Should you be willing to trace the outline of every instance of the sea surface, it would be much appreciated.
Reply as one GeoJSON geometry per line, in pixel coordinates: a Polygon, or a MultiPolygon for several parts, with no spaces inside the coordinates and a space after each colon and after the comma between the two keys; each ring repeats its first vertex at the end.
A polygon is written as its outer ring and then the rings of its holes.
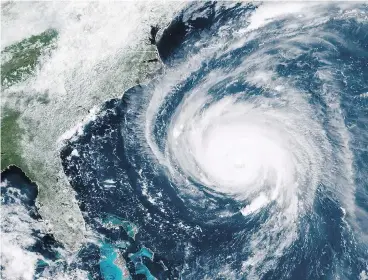
{"type": "MultiPolygon", "coordinates": [[[[149,83],[137,85],[102,104],[93,118],[65,142],[60,152],[64,171],[74,191],[87,228],[87,239],[79,252],[65,260],[62,245],[42,228],[44,223],[35,206],[37,189],[16,167],[2,173],[2,207],[26,217],[27,231],[18,235],[33,239],[33,246],[21,245],[35,270],[35,279],[53,279],[53,274],[93,279],[358,279],[368,279],[368,6],[363,3],[278,3],[190,2],[176,15],[165,29],[159,31],[155,43],[164,67],[149,83]]],[[[9,231],[10,225],[2,223],[2,231],[9,231]]]]}

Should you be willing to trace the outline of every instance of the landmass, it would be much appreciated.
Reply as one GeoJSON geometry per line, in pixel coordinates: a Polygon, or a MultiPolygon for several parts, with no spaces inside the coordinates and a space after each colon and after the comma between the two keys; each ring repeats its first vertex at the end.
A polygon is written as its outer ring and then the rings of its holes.
{"type": "MultiPolygon", "coordinates": [[[[67,68],[73,64],[58,56],[59,49],[64,48],[59,43],[68,35],[52,28],[9,45],[3,49],[1,67],[2,73],[1,128],[2,132],[1,141],[2,155],[1,170],[12,164],[20,167],[39,188],[39,193],[36,205],[48,228],[61,243],[71,252],[78,250],[85,239],[85,224],[75,194],[63,172],[59,152],[64,140],[83,132],[83,126],[99,111],[99,106],[109,99],[121,97],[125,90],[139,83],[145,83],[154,77],[162,68],[156,47],[150,39],[150,21],[161,27],[165,26],[175,10],[170,13],[157,15],[150,6],[145,6],[147,13],[151,13],[139,29],[131,30],[139,40],[128,42],[114,53],[104,56],[85,67],[67,68]],[[62,62],[68,64],[64,73],[55,65],[62,62]],[[86,70],[89,74],[86,80],[86,70]]],[[[14,5],[1,12],[5,18],[14,5]]],[[[76,16],[75,21],[81,20],[76,16]]]]}

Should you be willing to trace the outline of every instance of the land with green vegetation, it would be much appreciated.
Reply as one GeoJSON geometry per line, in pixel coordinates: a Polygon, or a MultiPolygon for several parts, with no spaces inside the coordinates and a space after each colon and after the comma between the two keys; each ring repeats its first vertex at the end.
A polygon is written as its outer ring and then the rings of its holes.
{"type": "Polygon", "coordinates": [[[56,42],[58,34],[56,30],[50,29],[42,33],[23,40],[6,47],[1,52],[2,61],[1,62],[1,85],[6,88],[11,86],[26,79],[32,75],[40,61],[40,56],[50,54],[52,50],[56,48],[56,42]]]}
{"type": "MultiPolygon", "coordinates": [[[[50,55],[52,50],[56,48],[56,42],[58,34],[56,30],[52,29],[48,29],[40,34],[35,35],[5,47],[1,52],[1,81],[2,91],[16,83],[21,82],[32,76],[38,64],[39,65],[41,56],[46,55],[50,55]]],[[[19,126],[19,121],[21,114],[19,109],[7,107],[6,101],[2,104],[1,119],[1,170],[5,169],[8,165],[16,165],[29,175],[30,171],[24,163],[22,156],[21,146],[20,142],[25,131],[19,126]]]]}
{"type": "MultiPolygon", "coordinates": [[[[48,228],[54,235],[68,250],[73,251],[77,250],[84,240],[85,230],[84,220],[73,191],[64,173],[59,153],[64,137],[72,136],[76,131],[69,135],[69,130],[83,124],[88,118],[88,112],[93,108],[97,108],[108,99],[121,97],[125,90],[139,83],[146,83],[161,67],[155,46],[151,45],[148,40],[140,42],[136,47],[129,47],[123,51],[115,53],[96,62],[96,66],[87,69],[78,67],[69,69],[73,74],[62,72],[64,84],[67,82],[68,88],[60,92],[53,89],[54,84],[41,87],[33,86],[39,82],[43,85],[46,81],[36,79],[52,63],[59,63],[54,60],[54,54],[59,51],[60,35],[52,28],[41,33],[5,47],[2,51],[1,72],[2,93],[1,108],[1,166],[2,170],[11,165],[15,165],[21,168],[32,181],[36,182],[39,189],[37,204],[40,214],[47,223],[48,228]],[[90,76],[86,80],[84,71],[88,71],[90,76]],[[68,136],[64,136],[64,132],[68,132],[68,136]]],[[[129,223],[124,223],[129,233],[134,236],[134,229],[129,227],[129,223]]],[[[51,81],[56,77],[50,76],[51,81]]],[[[90,113],[97,113],[97,110],[90,113]]]]}
{"type": "Polygon", "coordinates": [[[2,135],[1,136],[1,168],[3,169],[10,165],[16,165],[20,167],[25,171],[21,166],[22,164],[22,157],[20,149],[20,145],[19,141],[22,136],[22,130],[19,126],[18,121],[20,114],[19,112],[7,109],[2,111],[1,128],[2,135]]]}

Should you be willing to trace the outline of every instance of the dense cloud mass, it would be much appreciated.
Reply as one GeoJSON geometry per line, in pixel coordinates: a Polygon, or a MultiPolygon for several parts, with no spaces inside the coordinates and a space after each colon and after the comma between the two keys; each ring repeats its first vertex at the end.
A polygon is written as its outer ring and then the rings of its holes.
{"type": "MultiPolygon", "coordinates": [[[[191,2],[178,6],[168,25],[160,26],[150,23],[146,39],[157,52],[162,65],[152,78],[102,102],[91,111],[84,121],[58,138],[63,171],[74,192],[77,205],[86,227],[79,253],[72,252],[52,238],[48,252],[29,251],[29,245],[35,242],[29,227],[43,226],[44,220],[32,221],[25,206],[14,213],[27,216],[22,223],[27,226],[21,234],[28,243],[15,243],[24,257],[8,255],[3,272],[5,279],[16,279],[9,272],[13,259],[30,259],[18,274],[36,275],[48,279],[54,276],[98,279],[367,279],[368,259],[367,151],[368,99],[368,5],[356,3],[280,3],[191,2]],[[49,264],[40,269],[40,258],[49,264]]],[[[11,197],[9,183],[4,182],[5,197],[11,197]]],[[[116,84],[118,75],[105,75],[116,84]]],[[[2,232],[12,227],[5,222],[2,232]]],[[[14,243],[9,235],[7,248],[14,243]]],[[[86,69],[82,76],[91,77],[86,69]]],[[[103,61],[116,61],[106,56],[103,61]]]]}

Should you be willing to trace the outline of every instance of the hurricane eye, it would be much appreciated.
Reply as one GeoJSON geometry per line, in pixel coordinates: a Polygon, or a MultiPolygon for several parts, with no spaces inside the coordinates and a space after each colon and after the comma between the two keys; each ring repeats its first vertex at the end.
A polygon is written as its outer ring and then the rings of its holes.
{"type": "Polygon", "coordinates": [[[313,1],[296,2],[212,1],[39,1],[2,1],[1,6],[1,155],[0,278],[7,280],[19,279],[176,280],[301,280],[368,279],[368,4],[363,2],[313,1]]]}

